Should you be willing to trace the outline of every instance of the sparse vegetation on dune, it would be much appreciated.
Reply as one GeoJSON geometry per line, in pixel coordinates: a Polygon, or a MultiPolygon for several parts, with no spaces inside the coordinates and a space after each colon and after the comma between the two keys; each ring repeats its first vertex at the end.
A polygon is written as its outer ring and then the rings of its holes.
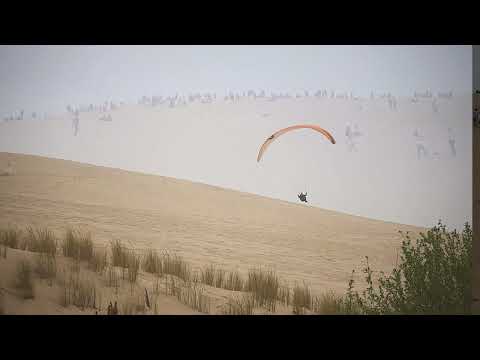
{"type": "Polygon", "coordinates": [[[291,293],[290,288],[286,285],[281,285],[278,290],[277,300],[281,303],[285,305],[285,306],[289,306],[291,302],[291,293]]]}
{"type": "Polygon", "coordinates": [[[180,302],[202,313],[209,314],[210,312],[210,302],[209,297],[204,294],[204,287],[198,283],[188,282],[184,283],[177,292],[177,297],[180,302]]]}
{"type": "Polygon", "coordinates": [[[14,249],[18,249],[20,245],[23,232],[21,230],[16,227],[10,225],[5,229],[1,229],[0,232],[0,241],[3,245],[14,249]]]}
{"type": "MultiPolygon", "coordinates": [[[[258,306],[274,313],[278,302],[290,308],[294,314],[312,313],[325,315],[340,314],[470,314],[472,278],[472,230],[467,223],[462,232],[449,231],[440,223],[413,242],[408,233],[403,234],[400,262],[389,275],[372,271],[368,259],[363,270],[367,287],[361,292],[355,291],[353,275],[349,282],[346,294],[341,296],[329,291],[314,297],[306,283],[290,288],[272,271],[257,269],[249,270],[247,280],[242,279],[238,271],[228,272],[210,265],[193,273],[189,264],[182,257],[165,252],[160,254],[153,250],[148,250],[142,258],[134,250],[126,249],[119,240],[111,243],[111,263],[108,263],[107,250],[94,250],[91,235],[68,229],[61,245],[63,255],[68,258],[67,268],[70,275],[61,275],[57,268],[56,249],[56,239],[54,233],[46,228],[36,228],[28,227],[26,232],[11,226],[0,231],[0,257],[6,258],[7,247],[36,252],[34,267],[25,258],[18,262],[13,285],[25,300],[35,298],[33,273],[51,283],[56,277],[60,285],[60,303],[64,306],[74,305],[83,309],[98,307],[101,297],[94,281],[81,275],[82,261],[86,261],[87,268],[104,277],[105,285],[114,288],[117,297],[122,283],[120,276],[131,284],[131,296],[120,304],[123,314],[145,313],[145,297],[136,293],[138,276],[141,270],[154,276],[153,293],[158,297],[164,285],[165,294],[174,296],[182,303],[202,313],[210,313],[211,299],[206,295],[204,285],[242,293],[228,299],[220,313],[235,315],[250,315],[258,306]]],[[[156,311],[156,300],[149,306],[156,311]]]]}
{"type": "Polygon", "coordinates": [[[138,294],[133,294],[128,297],[128,298],[124,300],[120,306],[120,315],[131,315],[144,314],[146,311],[145,300],[143,296],[138,294]]]}
{"type": "Polygon", "coordinates": [[[228,275],[225,280],[223,287],[224,289],[234,291],[242,291],[244,287],[244,281],[238,271],[233,271],[228,274],[228,275]]]}
{"type": "Polygon", "coordinates": [[[293,290],[292,302],[293,310],[293,314],[303,314],[306,309],[311,310],[312,308],[312,298],[310,290],[307,284],[305,282],[302,286],[296,284],[293,290]]]}
{"type": "Polygon", "coordinates": [[[256,306],[265,307],[268,311],[275,312],[279,286],[279,279],[275,272],[271,271],[263,271],[260,269],[253,269],[248,272],[248,278],[245,287],[245,291],[253,293],[256,306]]]}
{"type": "Polygon", "coordinates": [[[253,315],[254,308],[255,302],[254,296],[250,293],[240,296],[236,296],[228,299],[227,303],[223,306],[222,310],[222,314],[227,315],[253,315]]]}
{"type": "Polygon", "coordinates": [[[162,255],[163,272],[164,274],[173,275],[183,280],[183,281],[187,281],[191,279],[191,270],[189,264],[184,261],[183,258],[175,254],[171,256],[168,252],[162,255]]]}
{"type": "Polygon", "coordinates": [[[315,296],[312,301],[312,311],[317,314],[324,315],[339,315],[345,313],[343,301],[342,297],[339,296],[332,291],[327,292],[319,296],[315,296]]]}
{"type": "Polygon", "coordinates": [[[55,256],[49,253],[44,253],[43,252],[36,254],[35,272],[40,278],[49,280],[49,284],[52,285],[52,279],[56,278],[57,269],[56,260],[55,256]]]}
{"type": "Polygon", "coordinates": [[[128,257],[128,262],[127,266],[128,272],[128,280],[132,286],[136,283],[140,266],[140,258],[133,252],[131,252],[128,257]]]}
{"type": "Polygon", "coordinates": [[[34,289],[34,285],[32,275],[32,267],[29,261],[24,258],[17,263],[17,267],[14,281],[13,285],[21,294],[24,299],[33,299],[35,296],[34,289]]]}
{"type": "Polygon", "coordinates": [[[215,272],[215,268],[213,265],[209,265],[202,270],[201,273],[200,281],[205,284],[210,286],[214,286],[215,272]]]}
{"type": "Polygon", "coordinates": [[[115,267],[111,266],[109,266],[106,271],[105,278],[106,276],[106,286],[115,288],[117,294],[120,285],[120,281],[119,276],[115,267]]]}
{"type": "Polygon", "coordinates": [[[35,229],[32,227],[27,227],[27,235],[24,241],[23,249],[28,251],[48,254],[55,257],[57,250],[57,243],[55,235],[52,231],[47,228],[39,228],[35,229]]]}
{"type": "Polygon", "coordinates": [[[4,295],[2,291],[0,289],[0,315],[4,315],[6,314],[4,300],[4,295]]]}
{"type": "Polygon", "coordinates": [[[112,265],[115,266],[123,268],[127,268],[128,266],[128,249],[122,246],[121,242],[118,240],[111,242],[111,252],[112,265]]]}
{"type": "Polygon", "coordinates": [[[217,269],[215,277],[215,287],[218,288],[222,288],[225,282],[225,271],[221,269],[217,269]]]}
{"type": "Polygon", "coordinates": [[[153,274],[161,274],[162,272],[162,264],[161,259],[157,252],[153,249],[149,249],[146,253],[142,262],[142,268],[145,272],[153,274]]]}
{"type": "Polygon", "coordinates": [[[102,250],[94,250],[92,255],[88,263],[88,267],[93,271],[100,274],[100,275],[103,274],[108,265],[107,258],[107,252],[102,250]]]}
{"type": "Polygon", "coordinates": [[[381,272],[376,280],[367,259],[364,271],[367,287],[361,294],[353,290],[353,277],[349,284],[349,290],[343,302],[361,314],[470,314],[472,279],[472,249],[473,239],[471,227],[466,223],[461,234],[455,231],[447,231],[446,227],[440,223],[420,236],[414,245],[408,233],[402,234],[404,238],[401,249],[401,261],[388,276],[381,272]]]}
{"type": "Polygon", "coordinates": [[[90,232],[83,233],[79,231],[69,228],[66,232],[62,245],[63,256],[77,259],[83,261],[91,261],[94,254],[93,243],[90,232]]]}
{"type": "Polygon", "coordinates": [[[84,278],[78,273],[70,273],[69,275],[65,274],[65,277],[59,281],[60,285],[60,304],[65,307],[73,305],[82,309],[89,308],[97,308],[97,300],[98,292],[94,282],[92,279],[84,278]]]}

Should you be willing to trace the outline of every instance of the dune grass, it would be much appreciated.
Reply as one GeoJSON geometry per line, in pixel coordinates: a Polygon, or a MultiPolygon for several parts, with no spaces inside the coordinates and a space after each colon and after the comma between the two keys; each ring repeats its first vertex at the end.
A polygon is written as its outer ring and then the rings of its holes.
{"type": "Polygon", "coordinates": [[[4,296],[3,292],[0,289],[0,316],[3,315],[7,314],[6,313],[5,307],[4,296]]]}
{"type": "Polygon", "coordinates": [[[222,269],[217,269],[215,276],[215,287],[218,288],[223,288],[225,281],[225,271],[222,269]]]}
{"type": "Polygon", "coordinates": [[[43,253],[55,256],[57,251],[57,242],[55,234],[50,230],[46,227],[33,229],[30,225],[27,229],[27,233],[24,244],[24,249],[32,252],[43,253]]]}
{"type": "Polygon", "coordinates": [[[144,314],[147,310],[143,296],[142,296],[138,294],[133,294],[129,296],[120,304],[119,314],[122,315],[129,315],[144,314]]]}
{"type": "Polygon", "coordinates": [[[64,237],[62,245],[63,256],[76,259],[83,261],[90,261],[94,254],[93,243],[90,232],[83,233],[77,230],[71,229],[73,228],[68,228],[64,237]]]}
{"type": "Polygon", "coordinates": [[[15,275],[14,283],[14,287],[19,291],[24,299],[33,299],[35,296],[34,286],[32,272],[32,267],[29,261],[24,258],[17,263],[17,267],[15,275]]]}
{"type": "Polygon", "coordinates": [[[5,229],[1,229],[0,232],[0,243],[1,243],[5,246],[15,249],[19,249],[20,246],[23,233],[22,230],[21,230],[16,227],[10,225],[5,229]]]}
{"type": "Polygon", "coordinates": [[[336,294],[332,290],[318,296],[313,297],[312,304],[312,311],[317,314],[324,315],[339,315],[347,313],[344,308],[344,302],[343,304],[344,299],[336,294]]]}
{"type": "Polygon", "coordinates": [[[111,242],[111,253],[112,265],[117,267],[126,268],[128,267],[128,249],[125,248],[119,240],[116,240],[111,242]]]}
{"type": "Polygon", "coordinates": [[[255,304],[255,300],[252,294],[243,294],[243,296],[237,297],[232,297],[228,299],[227,303],[223,306],[222,310],[222,314],[227,315],[253,315],[254,306],[255,304]]]}
{"type": "Polygon", "coordinates": [[[88,262],[88,268],[93,271],[101,275],[103,274],[108,265],[107,258],[107,252],[103,250],[94,250],[88,262]]]}
{"type": "Polygon", "coordinates": [[[127,279],[131,285],[135,284],[137,280],[140,267],[140,257],[138,256],[133,252],[132,252],[128,254],[127,262],[128,260],[127,267],[128,271],[127,275],[128,275],[127,279]]]}
{"type": "Polygon", "coordinates": [[[276,303],[278,295],[279,285],[279,281],[278,277],[274,271],[264,271],[260,269],[251,269],[248,273],[248,278],[245,287],[245,291],[253,293],[256,307],[257,306],[263,307],[269,311],[274,312],[276,308],[276,303]]]}
{"type": "Polygon", "coordinates": [[[176,294],[178,300],[182,303],[202,313],[209,314],[210,312],[210,302],[209,297],[204,294],[204,287],[198,283],[194,283],[189,281],[180,286],[176,294]]]}
{"type": "Polygon", "coordinates": [[[306,283],[304,283],[303,286],[296,284],[293,290],[292,300],[293,312],[295,314],[301,314],[305,313],[305,309],[312,310],[312,297],[310,289],[306,283]]]}
{"type": "Polygon", "coordinates": [[[116,268],[112,266],[108,266],[106,270],[105,276],[106,278],[106,283],[107,287],[114,287],[117,294],[120,286],[120,281],[118,273],[116,268]]]}
{"type": "Polygon", "coordinates": [[[164,253],[162,256],[163,272],[164,274],[173,275],[181,279],[185,282],[191,280],[191,270],[189,264],[183,260],[183,258],[175,254],[171,255],[168,253],[164,253]]]}
{"type": "Polygon", "coordinates": [[[225,279],[223,286],[224,289],[232,291],[242,291],[244,287],[244,281],[238,271],[232,271],[234,272],[229,272],[228,276],[225,279]]]}
{"type": "Polygon", "coordinates": [[[145,255],[142,262],[142,268],[145,272],[153,274],[162,274],[162,264],[161,259],[157,252],[153,249],[149,249],[145,255]]]}
{"type": "Polygon", "coordinates": [[[60,282],[60,297],[59,301],[62,306],[66,307],[73,305],[82,309],[89,308],[95,309],[97,305],[97,300],[98,292],[95,284],[93,280],[87,278],[83,278],[80,274],[76,274],[70,273],[67,277],[60,282]]]}
{"type": "Polygon", "coordinates": [[[210,265],[201,270],[200,277],[200,281],[205,284],[210,286],[214,286],[215,274],[215,269],[214,265],[210,265]]]}
{"type": "Polygon", "coordinates": [[[291,293],[290,288],[286,285],[281,285],[278,290],[277,299],[278,301],[286,306],[289,306],[291,302],[291,293]]]}
{"type": "Polygon", "coordinates": [[[56,260],[55,256],[49,253],[41,252],[37,254],[36,253],[35,272],[39,277],[43,279],[47,279],[50,286],[53,284],[52,281],[56,276],[57,270],[56,260]]]}

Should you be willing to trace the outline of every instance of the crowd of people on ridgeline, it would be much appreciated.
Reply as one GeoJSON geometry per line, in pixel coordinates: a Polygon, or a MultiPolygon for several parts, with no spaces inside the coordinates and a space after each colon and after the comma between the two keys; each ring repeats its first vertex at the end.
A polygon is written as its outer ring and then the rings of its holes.
{"type": "MultiPolygon", "coordinates": [[[[296,98],[295,99],[312,97],[320,99],[325,98],[355,101],[360,104],[366,99],[361,99],[350,92],[338,92],[334,90],[321,89],[311,93],[307,90],[292,94],[288,92],[271,92],[267,94],[265,90],[255,91],[251,89],[245,92],[236,92],[230,91],[223,96],[223,102],[236,103],[246,99],[273,101],[296,98]]],[[[139,105],[154,107],[166,105],[170,108],[183,107],[194,103],[205,104],[221,101],[221,97],[209,92],[199,93],[184,95],[177,93],[173,96],[142,96],[138,101],[139,105]]],[[[99,120],[112,123],[112,112],[123,106],[125,102],[106,101],[100,104],[81,105],[74,107],[69,104],[66,108],[72,120],[73,136],[77,136],[79,132],[80,117],[81,113],[97,112],[101,113],[99,120]]],[[[453,98],[453,91],[445,92],[438,92],[435,96],[429,89],[424,92],[415,91],[411,99],[411,103],[418,103],[422,101],[431,101],[433,113],[438,113],[439,109],[438,99],[448,100],[453,98]]],[[[345,133],[347,147],[350,152],[356,151],[359,139],[363,136],[358,124],[347,122],[345,133]]],[[[372,91],[369,96],[371,101],[378,99],[386,101],[390,110],[397,111],[397,98],[388,92],[376,94],[372,91]]],[[[419,129],[415,129],[413,134],[416,144],[418,160],[428,156],[428,151],[419,129]]],[[[455,137],[452,129],[448,129],[448,138],[452,156],[456,156],[455,137]]],[[[23,120],[25,116],[24,109],[4,118],[4,121],[23,120]]],[[[474,124],[480,127],[480,114],[475,107],[473,117],[474,124]]],[[[30,118],[35,119],[39,117],[37,113],[33,112],[30,118]]],[[[362,104],[358,107],[362,110],[362,104]]]]}

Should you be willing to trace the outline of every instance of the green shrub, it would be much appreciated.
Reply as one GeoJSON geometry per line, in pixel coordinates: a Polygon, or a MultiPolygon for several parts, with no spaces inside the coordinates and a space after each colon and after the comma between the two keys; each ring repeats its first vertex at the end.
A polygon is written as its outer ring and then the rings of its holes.
{"type": "Polygon", "coordinates": [[[368,256],[364,270],[367,287],[361,294],[353,290],[353,277],[349,285],[349,291],[345,299],[345,303],[357,308],[363,314],[470,314],[472,279],[472,230],[467,222],[461,234],[455,231],[447,231],[446,226],[439,222],[437,226],[420,235],[414,245],[408,233],[401,233],[404,239],[402,243],[400,264],[387,276],[382,271],[376,282],[378,286],[374,286],[373,272],[368,264],[368,256]]]}

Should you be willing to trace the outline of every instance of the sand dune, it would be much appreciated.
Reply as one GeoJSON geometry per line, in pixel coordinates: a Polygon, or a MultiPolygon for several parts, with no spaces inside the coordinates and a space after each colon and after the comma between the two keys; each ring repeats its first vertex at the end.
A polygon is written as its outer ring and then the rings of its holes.
{"type": "Polygon", "coordinates": [[[96,166],[69,161],[20,154],[0,153],[0,164],[6,164],[10,160],[15,161],[16,175],[0,177],[0,227],[10,223],[20,225],[45,225],[60,233],[68,224],[91,231],[97,244],[108,244],[110,240],[118,239],[131,246],[140,249],[149,247],[176,251],[196,267],[213,263],[227,270],[238,270],[244,274],[253,266],[274,267],[280,276],[292,285],[297,281],[310,283],[313,291],[318,293],[330,289],[344,293],[352,269],[360,269],[364,256],[369,256],[375,270],[389,270],[396,260],[396,252],[401,241],[398,230],[418,232],[421,228],[361,218],[340,213],[187,181],[96,166]]]}

